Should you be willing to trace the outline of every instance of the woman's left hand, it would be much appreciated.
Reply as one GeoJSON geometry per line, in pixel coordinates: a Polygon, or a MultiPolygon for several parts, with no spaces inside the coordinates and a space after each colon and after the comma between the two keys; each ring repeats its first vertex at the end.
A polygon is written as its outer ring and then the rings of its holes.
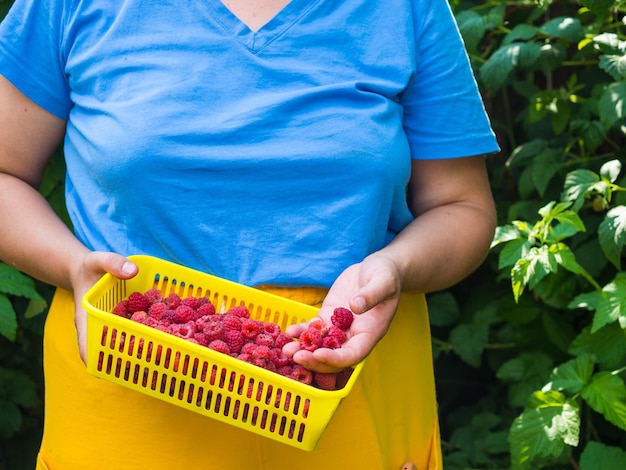
{"type": "MultiPolygon", "coordinates": [[[[350,266],[338,277],[330,289],[317,316],[323,319],[326,324],[331,325],[330,319],[335,308],[340,307],[348,308],[355,313],[355,318],[347,333],[347,339],[340,349],[321,348],[312,352],[300,349],[297,342],[286,345],[283,349],[286,355],[292,356],[295,361],[309,369],[321,372],[335,372],[356,364],[366,357],[387,331],[397,308],[401,291],[402,279],[397,264],[390,258],[380,253],[374,253],[360,263],[350,266]]],[[[308,322],[289,326],[286,331],[289,336],[298,337],[307,328],[308,322]]]]}

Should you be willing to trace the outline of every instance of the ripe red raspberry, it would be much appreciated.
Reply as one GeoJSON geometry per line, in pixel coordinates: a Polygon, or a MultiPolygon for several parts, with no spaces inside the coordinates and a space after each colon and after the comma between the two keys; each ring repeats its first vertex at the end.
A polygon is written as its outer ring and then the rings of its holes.
{"type": "Polygon", "coordinates": [[[311,329],[316,329],[320,331],[323,338],[327,333],[327,331],[328,327],[324,321],[325,320],[323,320],[319,318],[315,318],[309,323],[308,328],[311,329]]]}
{"type": "Polygon", "coordinates": [[[325,390],[335,390],[337,381],[337,373],[326,373],[314,372],[313,383],[319,388],[325,390]]]}
{"type": "Polygon", "coordinates": [[[129,314],[128,309],[128,303],[129,303],[127,299],[126,299],[117,303],[112,310],[113,314],[127,318],[128,318],[129,314]]]}
{"type": "Polygon", "coordinates": [[[267,346],[261,345],[257,345],[257,347],[253,350],[251,354],[253,358],[260,358],[264,359],[268,361],[271,360],[271,349],[267,346]]]}
{"type": "Polygon", "coordinates": [[[167,306],[163,302],[159,301],[154,303],[150,306],[150,307],[148,311],[148,315],[154,318],[159,319],[162,313],[166,310],[167,310],[167,306]]]}
{"type": "Polygon", "coordinates": [[[347,337],[346,333],[339,328],[334,325],[331,325],[328,330],[328,332],[327,336],[336,338],[337,341],[341,344],[342,344],[346,341],[347,337]]]}
{"type": "Polygon", "coordinates": [[[255,320],[247,319],[243,319],[241,327],[241,331],[244,337],[248,340],[253,340],[261,333],[262,329],[261,323],[255,320]]]}
{"type": "Polygon", "coordinates": [[[264,333],[270,335],[274,339],[278,337],[281,332],[280,328],[277,324],[269,322],[263,322],[263,327],[264,333]]]}
{"type": "Polygon", "coordinates": [[[278,337],[276,338],[275,343],[275,347],[281,349],[283,348],[283,346],[294,341],[294,339],[288,336],[283,333],[280,333],[278,337]]]}
{"type": "MultiPolygon", "coordinates": [[[[209,342],[216,339],[221,339],[225,331],[224,324],[220,321],[214,321],[212,322],[208,322],[201,325],[201,330],[206,336],[209,342]]],[[[197,327],[199,322],[196,322],[197,327]]]]}
{"type": "Polygon", "coordinates": [[[194,338],[193,337],[196,331],[195,322],[186,322],[188,323],[172,324],[169,326],[167,331],[177,336],[186,339],[194,338]]]}
{"type": "Polygon", "coordinates": [[[187,305],[182,304],[176,308],[175,311],[177,315],[178,320],[176,321],[179,323],[186,323],[190,321],[196,321],[198,317],[197,312],[191,307],[187,305]]]}
{"type": "Polygon", "coordinates": [[[337,349],[341,347],[343,343],[343,342],[339,340],[336,336],[327,336],[323,338],[321,347],[331,349],[337,349]]]}
{"type": "Polygon", "coordinates": [[[150,306],[150,301],[143,293],[136,291],[130,294],[128,298],[127,311],[130,315],[131,314],[137,311],[148,311],[150,306]]]}
{"type": "Polygon", "coordinates": [[[196,331],[193,336],[197,343],[202,345],[207,347],[209,343],[208,336],[204,333],[200,331],[196,331]]]}
{"type": "Polygon", "coordinates": [[[243,306],[235,306],[230,308],[226,313],[231,314],[237,316],[241,318],[250,318],[250,313],[247,307],[243,306]]]}
{"type": "Polygon", "coordinates": [[[212,304],[208,302],[208,298],[206,302],[201,304],[197,309],[198,316],[213,315],[216,313],[215,308],[212,304]]]}
{"type": "Polygon", "coordinates": [[[174,292],[172,292],[164,299],[166,304],[170,309],[175,310],[181,303],[181,298],[174,292]]]}
{"type": "Polygon", "coordinates": [[[272,348],[275,344],[275,340],[272,336],[268,334],[263,333],[261,334],[260,334],[256,337],[255,342],[257,345],[264,346],[272,348]]]}
{"type": "Polygon", "coordinates": [[[193,296],[190,296],[186,297],[181,300],[181,304],[189,307],[195,310],[197,309],[198,305],[198,298],[193,296]]]}
{"type": "Polygon", "coordinates": [[[291,377],[293,373],[293,366],[291,365],[285,365],[287,366],[278,367],[276,371],[279,374],[286,377],[291,377]]]}
{"type": "Polygon", "coordinates": [[[159,321],[160,321],[167,324],[173,324],[178,322],[178,315],[175,310],[167,309],[160,314],[159,321]]]}
{"type": "Polygon", "coordinates": [[[236,331],[241,332],[242,318],[228,313],[224,313],[221,317],[223,323],[226,330],[232,330],[236,331]]]}
{"type": "Polygon", "coordinates": [[[293,366],[291,377],[292,378],[302,383],[307,384],[311,384],[313,380],[313,372],[301,365],[297,364],[293,366]]]}
{"type": "Polygon", "coordinates": [[[354,314],[348,309],[342,307],[338,307],[334,309],[331,319],[332,324],[344,331],[348,329],[352,323],[354,318],[354,314]]]}
{"type": "Polygon", "coordinates": [[[163,297],[160,290],[156,288],[149,288],[144,294],[151,304],[162,301],[163,297]]]}
{"type": "Polygon", "coordinates": [[[293,364],[293,360],[283,354],[281,349],[275,348],[271,349],[270,358],[273,363],[279,368],[293,364]]]}
{"type": "Polygon", "coordinates": [[[321,347],[323,338],[322,334],[319,329],[315,328],[309,328],[301,334],[299,338],[299,342],[300,348],[309,351],[314,351],[320,347],[321,347]]]}
{"type": "Polygon", "coordinates": [[[208,345],[209,348],[216,351],[226,354],[230,354],[230,349],[227,343],[221,340],[212,340],[208,345]]]}
{"type": "Polygon", "coordinates": [[[228,345],[231,352],[235,353],[239,353],[245,341],[240,331],[236,330],[227,330],[223,334],[222,338],[228,345]]]}
{"type": "Polygon", "coordinates": [[[148,316],[148,314],[144,311],[136,311],[131,315],[130,319],[137,322],[142,323],[144,323],[148,316]]]}

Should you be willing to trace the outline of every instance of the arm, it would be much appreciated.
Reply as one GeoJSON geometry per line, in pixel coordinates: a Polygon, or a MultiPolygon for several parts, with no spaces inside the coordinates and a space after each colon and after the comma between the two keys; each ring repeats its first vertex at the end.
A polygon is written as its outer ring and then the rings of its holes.
{"type": "MultiPolygon", "coordinates": [[[[0,259],[39,280],[74,292],[76,301],[106,271],[128,278],[136,272],[131,265],[124,274],[125,258],[109,253],[93,253],[77,240],[68,228],[57,216],[37,190],[48,160],[62,140],[65,130],[65,122],[36,105],[0,75],[0,221],[0,259]]],[[[81,308],[77,308],[76,321],[79,337],[84,339],[85,315],[81,308]]],[[[84,359],[85,344],[81,339],[81,353],[84,359]]]]}
{"type": "MultiPolygon", "coordinates": [[[[360,263],[349,267],[339,277],[331,288],[320,311],[320,316],[329,318],[334,307],[348,305],[358,315],[352,325],[348,342],[338,350],[320,349],[314,352],[296,351],[297,345],[287,345],[285,352],[304,365],[315,370],[330,371],[357,363],[367,355],[384,335],[395,313],[401,292],[430,292],[444,289],[460,281],[478,267],[487,255],[496,225],[496,215],[483,156],[465,158],[427,161],[413,161],[411,179],[409,185],[409,204],[415,218],[389,245],[369,256],[360,263]]],[[[287,332],[296,336],[305,328],[295,324],[287,332]]]]}

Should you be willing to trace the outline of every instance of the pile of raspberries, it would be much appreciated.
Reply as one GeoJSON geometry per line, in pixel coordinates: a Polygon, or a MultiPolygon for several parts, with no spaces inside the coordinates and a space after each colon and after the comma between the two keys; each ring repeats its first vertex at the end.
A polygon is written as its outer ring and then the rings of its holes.
{"type": "MultiPolygon", "coordinates": [[[[172,292],[165,298],[157,288],[152,288],[144,292],[135,291],[114,306],[112,313],[157,329],[228,355],[262,368],[324,390],[338,390],[344,387],[352,371],[352,367],[336,373],[322,373],[310,370],[298,364],[282,353],[282,347],[295,339],[284,334],[278,325],[250,318],[250,312],[246,306],[235,306],[222,313],[217,313],[215,307],[208,298],[191,296],[183,298],[172,292]]],[[[335,309],[329,326],[321,319],[313,320],[299,338],[298,342],[301,349],[312,351],[318,348],[338,349],[347,339],[345,331],[351,326],[354,315],[349,309],[340,307],[335,309]]]]}

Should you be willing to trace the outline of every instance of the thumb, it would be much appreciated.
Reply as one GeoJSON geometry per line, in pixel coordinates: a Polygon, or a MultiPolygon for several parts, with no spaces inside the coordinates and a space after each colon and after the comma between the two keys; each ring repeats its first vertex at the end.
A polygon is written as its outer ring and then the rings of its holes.
{"type": "Polygon", "coordinates": [[[136,275],[138,271],[138,266],[133,263],[125,257],[116,253],[110,252],[92,252],[86,261],[86,266],[87,270],[96,273],[109,273],[118,278],[123,279],[129,279],[136,275]]]}
{"type": "Polygon", "coordinates": [[[374,276],[367,281],[350,299],[350,307],[354,313],[359,314],[363,313],[373,308],[377,305],[385,301],[398,296],[400,289],[395,280],[392,276],[374,276]]]}

